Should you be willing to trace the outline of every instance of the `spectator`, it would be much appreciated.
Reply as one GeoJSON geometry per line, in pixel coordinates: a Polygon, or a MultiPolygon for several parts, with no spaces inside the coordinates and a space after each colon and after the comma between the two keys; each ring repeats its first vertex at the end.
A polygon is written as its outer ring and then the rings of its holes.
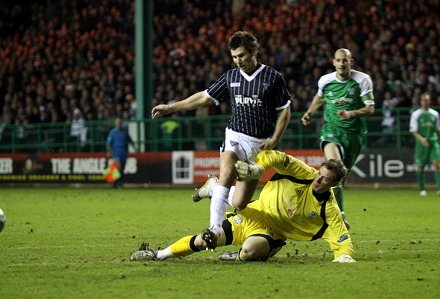
{"type": "Polygon", "coordinates": [[[85,126],[85,122],[81,112],[78,108],[75,108],[72,114],[71,126],[70,133],[70,140],[71,150],[75,151],[79,151],[85,147],[87,140],[87,127],[85,126]]]}
{"type": "Polygon", "coordinates": [[[382,112],[383,118],[381,123],[382,129],[382,136],[374,143],[379,144],[381,148],[387,148],[390,140],[394,134],[395,128],[395,115],[393,115],[393,111],[397,106],[399,102],[399,99],[395,97],[392,97],[392,91],[387,91],[384,96],[384,99],[382,105],[382,112]]]}

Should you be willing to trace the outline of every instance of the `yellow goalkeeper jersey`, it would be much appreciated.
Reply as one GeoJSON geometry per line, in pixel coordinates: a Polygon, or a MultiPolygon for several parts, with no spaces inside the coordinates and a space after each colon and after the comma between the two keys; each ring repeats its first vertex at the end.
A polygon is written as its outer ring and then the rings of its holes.
{"type": "Polygon", "coordinates": [[[310,241],[322,238],[328,242],[336,257],[343,253],[353,255],[351,238],[341,216],[341,213],[332,190],[322,194],[315,193],[312,189],[312,183],[319,170],[309,166],[302,161],[278,151],[262,151],[258,154],[256,162],[267,170],[273,167],[277,172],[264,187],[257,201],[267,223],[277,234],[293,240],[304,241],[310,241]]]}

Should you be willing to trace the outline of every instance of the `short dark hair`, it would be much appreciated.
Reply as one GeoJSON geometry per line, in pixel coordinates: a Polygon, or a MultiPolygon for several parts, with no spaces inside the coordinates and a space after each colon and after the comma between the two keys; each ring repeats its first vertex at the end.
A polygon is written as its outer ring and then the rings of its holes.
{"type": "Polygon", "coordinates": [[[324,161],[321,165],[321,167],[325,166],[328,170],[333,171],[335,174],[335,184],[337,184],[346,178],[348,171],[347,169],[341,160],[335,159],[331,159],[324,161]]]}
{"type": "Polygon", "coordinates": [[[256,48],[257,52],[260,46],[255,36],[249,32],[245,31],[239,31],[229,38],[229,47],[232,51],[242,46],[250,53],[256,48]]]}

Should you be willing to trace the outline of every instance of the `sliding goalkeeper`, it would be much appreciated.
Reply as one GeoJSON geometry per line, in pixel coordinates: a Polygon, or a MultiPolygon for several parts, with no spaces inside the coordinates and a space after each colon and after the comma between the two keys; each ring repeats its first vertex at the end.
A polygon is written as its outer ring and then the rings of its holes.
{"type": "MultiPolygon", "coordinates": [[[[219,256],[219,260],[260,261],[264,261],[273,256],[286,244],[284,240],[289,239],[297,241],[314,241],[321,238],[327,241],[334,254],[333,262],[350,263],[354,262],[351,238],[344,223],[331,187],[340,183],[347,174],[347,170],[340,160],[332,159],[323,162],[318,170],[291,156],[279,151],[269,150],[260,152],[257,157],[255,166],[239,160],[235,166],[238,179],[243,180],[260,179],[264,172],[273,167],[277,172],[264,187],[261,192],[258,200],[252,202],[244,209],[228,214],[222,225],[224,233],[217,241],[216,246],[237,245],[242,247],[238,252],[224,253],[219,256]]],[[[183,257],[212,247],[207,244],[201,234],[184,237],[162,250],[158,250],[151,248],[142,248],[131,255],[130,260],[163,260],[173,257],[183,257]]],[[[211,180],[213,186],[216,180],[211,180]]]]}

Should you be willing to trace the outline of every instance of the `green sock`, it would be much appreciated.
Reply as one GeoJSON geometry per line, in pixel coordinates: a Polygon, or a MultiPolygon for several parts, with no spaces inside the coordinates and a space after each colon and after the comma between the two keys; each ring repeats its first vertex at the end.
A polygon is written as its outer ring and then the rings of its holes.
{"type": "Polygon", "coordinates": [[[436,171],[435,174],[435,179],[437,190],[440,190],[440,171],[436,171]]]}
{"type": "Polygon", "coordinates": [[[424,181],[424,172],[420,171],[416,171],[416,175],[419,188],[419,191],[425,190],[424,181]]]}
{"type": "Polygon", "coordinates": [[[338,185],[338,186],[333,187],[334,194],[337,201],[339,207],[342,213],[342,215],[343,219],[347,219],[346,218],[344,210],[344,202],[343,187],[342,185],[338,185]]]}

